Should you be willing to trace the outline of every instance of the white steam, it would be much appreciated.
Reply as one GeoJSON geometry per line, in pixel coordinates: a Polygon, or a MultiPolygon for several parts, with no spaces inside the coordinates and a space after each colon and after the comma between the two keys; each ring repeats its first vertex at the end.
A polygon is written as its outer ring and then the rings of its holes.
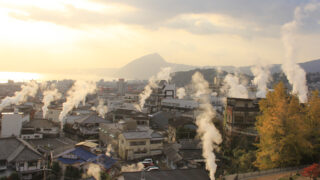
{"type": "Polygon", "coordinates": [[[80,81],[76,81],[69,91],[68,90],[68,95],[67,99],[65,103],[63,103],[63,108],[59,116],[59,119],[61,123],[61,129],[63,129],[64,121],[65,116],[75,107],[77,108],[81,101],[84,105],[87,94],[91,94],[95,92],[96,88],[96,84],[93,82],[80,81]]]}
{"type": "Polygon", "coordinates": [[[7,106],[9,106],[13,104],[18,105],[23,103],[26,102],[28,97],[33,97],[35,96],[37,92],[39,87],[37,83],[34,81],[32,81],[26,84],[21,86],[21,91],[15,92],[15,95],[11,97],[5,97],[1,102],[0,107],[0,111],[1,111],[7,106]]]}
{"type": "Polygon", "coordinates": [[[186,93],[185,88],[181,87],[182,88],[178,88],[177,91],[177,95],[178,99],[183,99],[186,95],[186,93]]]}
{"type": "Polygon", "coordinates": [[[248,98],[248,91],[246,87],[242,84],[241,84],[239,79],[238,77],[231,74],[229,74],[225,77],[224,81],[225,83],[225,87],[223,88],[226,88],[227,94],[228,97],[239,98],[248,98]]]}
{"type": "Polygon", "coordinates": [[[55,86],[50,87],[55,89],[52,89],[44,91],[43,96],[43,101],[42,99],[43,105],[42,109],[43,113],[43,117],[44,119],[48,111],[48,107],[50,104],[52,102],[61,98],[62,94],[58,92],[58,90],[53,87],[55,86]]]}
{"type": "Polygon", "coordinates": [[[307,101],[307,97],[308,89],[306,83],[306,74],[304,70],[295,62],[295,54],[293,54],[297,51],[296,44],[297,44],[296,39],[297,34],[299,29],[303,24],[309,20],[311,13],[319,9],[320,3],[312,2],[304,6],[300,6],[295,9],[294,15],[294,19],[290,22],[283,25],[281,29],[282,37],[282,41],[284,45],[285,51],[285,60],[282,66],[282,70],[286,75],[289,82],[292,86],[292,92],[298,95],[299,101],[303,103],[307,101]]]}
{"type": "Polygon", "coordinates": [[[266,97],[267,89],[267,84],[270,80],[270,73],[269,68],[268,66],[264,66],[258,65],[253,67],[252,66],[251,70],[254,76],[253,83],[253,84],[257,86],[257,90],[256,97],[260,98],[264,98],[266,97]]]}
{"type": "Polygon", "coordinates": [[[107,149],[105,155],[111,157],[111,152],[113,152],[113,149],[111,144],[108,144],[107,149]]]}
{"type": "Polygon", "coordinates": [[[165,68],[162,68],[160,72],[158,72],[156,76],[152,76],[149,80],[149,82],[145,87],[142,93],[140,94],[139,95],[139,104],[135,104],[135,108],[140,111],[142,111],[143,108],[146,100],[151,94],[152,93],[152,89],[157,88],[160,81],[163,80],[169,81],[171,78],[170,74],[171,70],[170,66],[165,68]]]}
{"type": "Polygon", "coordinates": [[[105,114],[108,112],[108,108],[105,104],[104,106],[104,101],[103,99],[99,99],[99,103],[97,107],[92,107],[92,110],[96,111],[98,113],[100,117],[105,118],[105,114]]]}
{"type": "Polygon", "coordinates": [[[211,93],[209,89],[209,85],[207,81],[202,77],[204,76],[197,71],[192,77],[192,86],[195,91],[193,95],[195,100],[199,100],[199,108],[200,112],[196,118],[196,123],[198,127],[197,132],[202,142],[202,154],[205,159],[206,165],[206,169],[210,171],[209,175],[211,180],[215,179],[215,174],[217,166],[215,162],[216,158],[213,150],[217,148],[218,145],[222,142],[222,138],[218,130],[213,123],[213,119],[216,114],[210,102],[210,95],[211,93]]]}
{"type": "Polygon", "coordinates": [[[122,166],[121,168],[121,172],[133,172],[142,171],[144,169],[144,165],[140,162],[136,164],[126,165],[128,166],[122,166]]]}
{"type": "Polygon", "coordinates": [[[89,167],[87,171],[87,175],[92,176],[97,180],[100,180],[100,175],[101,169],[99,165],[91,163],[89,166],[89,167]]]}

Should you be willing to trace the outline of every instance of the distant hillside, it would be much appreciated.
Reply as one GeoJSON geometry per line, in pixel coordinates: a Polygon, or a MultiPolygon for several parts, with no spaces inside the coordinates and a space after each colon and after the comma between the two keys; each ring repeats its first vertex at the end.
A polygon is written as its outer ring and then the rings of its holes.
{"type": "MultiPolygon", "coordinates": [[[[301,63],[298,64],[307,72],[305,73],[313,73],[320,72],[320,59],[316,60],[314,60],[301,63]]],[[[251,67],[253,66],[233,67],[235,66],[221,66],[220,69],[227,72],[239,72],[247,74],[252,75],[251,71],[251,67]]],[[[279,73],[282,71],[281,68],[281,64],[273,64],[270,69],[271,72],[274,73],[279,73]]],[[[211,67],[214,68],[216,67],[211,67]]]]}
{"type": "MultiPolygon", "coordinates": [[[[155,54],[149,54],[134,60],[129,63],[121,68],[117,69],[94,69],[87,72],[91,72],[93,71],[100,76],[119,78],[133,79],[146,80],[150,78],[153,75],[157,74],[162,68],[167,67],[171,67],[173,72],[193,70],[197,68],[201,68],[202,70],[207,69],[217,69],[218,66],[206,66],[201,67],[199,66],[194,66],[181,64],[169,63],[158,54],[154,53],[155,54]]],[[[249,75],[252,75],[251,70],[251,66],[236,67],[234,66],[219,66],[219,70],[220,69],[225,72],[232,73],[236,72],[249,75]]],[[[320,72],[320,59],[317,60],[309,61],[308,62],[300,63],[300,65],[307,73],[311,73],[320,72]]],[[[270,72],[274,73],[281,73],[281,64],[275,64],[271,66],[270,72]]]]}
{"type": "Polygon", "coordinates": [[[118,70],[115,74],[115,77],[121,77],[133,79],[147,79],[154,75],[161,70],[161,68],[167,67],[171,67],[173,72],[179,71],[183,71],[193,69],[196,67],[192,66],[180,64],[169,63],[164,60],[159,54],[155,53],[154,54],[150,54],[139,58],[134,60],[118,70]]]}

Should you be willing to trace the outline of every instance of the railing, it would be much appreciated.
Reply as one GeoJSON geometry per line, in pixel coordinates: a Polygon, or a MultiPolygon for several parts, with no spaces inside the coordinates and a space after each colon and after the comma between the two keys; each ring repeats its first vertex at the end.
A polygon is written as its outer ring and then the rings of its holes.
{"type": "Polygon", "coordinates": [[[301,165],[303,166],[290,167],[284,168],[268,169],[270,170],[258,171],[253,172],[238,174],[234,174],[225,176],[224,179],[228,180],[232,180],[237,179],[239,180],[244,179],[242,180],[247,179],[262,176],[276,174],[283,173],[281,172],[297,171],[301,170],[301,169],[306,167],[309,165],[301,165]]]}

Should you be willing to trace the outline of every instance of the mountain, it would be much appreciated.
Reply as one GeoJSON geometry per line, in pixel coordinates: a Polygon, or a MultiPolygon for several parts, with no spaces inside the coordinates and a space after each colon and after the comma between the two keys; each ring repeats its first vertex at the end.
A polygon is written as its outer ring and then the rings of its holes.
{"type": "MultiPolygon", "coordinates": [[[[180,64],[170,63],[165,60],[157,53],[152,53],[154,54],[149,54],[136,59],[119,69],[110,69],[103,72],[100,68],[97,72],[106,76],[108,75],[114,77],[122,77],[128,79],[133,79],[144,80],[148,79],[153,75],[157,74],[162,68],[167,67],[171,67],[173,72],[184,71],[192,70],[197,68],[206,69],[214,69],[218,68],[224,71],[231,73],[237,72],[242,73],[249,75],[252,75],[251,70],[251,66],[244,66],[240,67],[230,66],[202,66],[204,67],[180,64]]],[[[302,63],[300,65],[307,73],[311,73],[320,72],[320,59],[314,60],[302,63]]],[[[277,73],[281,72],[281,64],[273,64],[269,70],[273,73],[277,73]]]]}
{"type": "Polygon", "coordinates": [[[167,67],[171,67],[173,72],[180,71],[184,71],[196,68],[193,66],[181,64],[169,63],[164,60],[159,54],[155,53],[153,54],[149,54],[134,60],[121,68],[116,72],[114,76],[117,77],[121,77],[133,79],[148,79],[153,75],[154,75],[161,70],[161,68],[167,67]]]}
{"type": "Polygon", "coordinates": [[[313,73],[320,72],[320,59],[316,60],[315,60],[304,62],[305,63],[300,63],[300,66],[308,73],[313,73]]]}
{"type": "MultiPolygon", "coordinates": [[[[320,59],[316,60],[313,60],[301,63],[298,64],[304,69],[306,73],[313,73],[320,72],[320,59]]],[[[230,66],[219,66],[220,69],[227,72],[232,73],[236,72],[252,75],[251,69],[253,66],[253,65],[251,66],[244,66],[240,67],[230,66]]],[[[271,73],[278,73],[282,71],[281,66],[281,64],[272,64],[270,68],[271,73]]],[[[216,66],[212,66],[209,68],[219,68],[216,66]]]]}

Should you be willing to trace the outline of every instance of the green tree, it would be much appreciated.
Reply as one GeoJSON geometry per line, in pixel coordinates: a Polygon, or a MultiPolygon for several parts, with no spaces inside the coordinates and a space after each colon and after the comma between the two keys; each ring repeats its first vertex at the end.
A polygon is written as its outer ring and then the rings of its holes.
{"type": "Polygon", "coordinates": [[[260,107],[261,115],[257,117],[256,127],[261,139],[257,145],[258,147],[255,164],[260,169],[268,169],[272,168],[292,166],[300,164],[304,154],[307,154],[311,146],[306,137],[305,114],[304,108],[299,102],[298,98],[294,95],[288,95],[283,83],[278,83],[275,87],[273,92],[268,92],[266,98],[261,100],[259,103],[260,107]]]}

